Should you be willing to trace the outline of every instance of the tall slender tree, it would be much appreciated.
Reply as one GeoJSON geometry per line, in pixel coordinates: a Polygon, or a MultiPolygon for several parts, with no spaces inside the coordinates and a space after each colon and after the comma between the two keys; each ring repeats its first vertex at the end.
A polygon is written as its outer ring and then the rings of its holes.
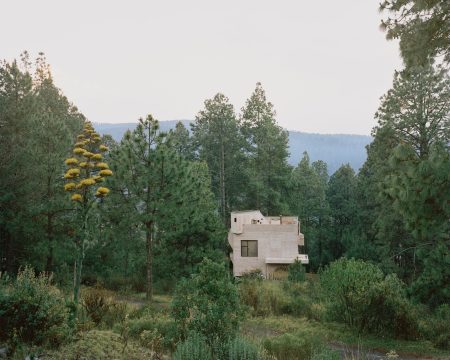
{"type": "Polygon", "coordinates": [[[283,199],[285,192],[290,171],[290,168],[287,162],[288,156],[288,133],[279,126],[277,124],[275,119],[276,113],[271,103],[267,101],[264,89],[262,87],[261,83],[257,83],[255,90],[242,109],[241,122],[242,130],[248,142],[249,164],[248,168],[249,172],[249,183],[250,189],[247,201],[249,206],[254,208],[261,209],[264,214],[279,214],[287,211],[287,205],[283,199]]]}
{"type": "Polygon", "coordinates": [[[211,176],[212,188],[217,200],[220,215],[224,224],[228,224],[229,220],[229,212],[238,205],[241,197],[241,189],[243,182],[243,139],[240,133],[238,124],[233,106],[225,95],[218,93],[211,99],[205,100],[205,108],[199,112],[192,126],[194,146],[196,147],[199,159],[206,162],[211,176]]]}

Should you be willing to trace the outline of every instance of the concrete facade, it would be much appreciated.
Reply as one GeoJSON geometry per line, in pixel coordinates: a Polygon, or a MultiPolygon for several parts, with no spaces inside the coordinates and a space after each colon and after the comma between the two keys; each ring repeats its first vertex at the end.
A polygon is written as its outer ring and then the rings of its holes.
{"type": "Polygon", "coordinates": [[[231,212],[231,227],[228,236],[229,243],[233,250],[230,256],[233,266],[233,270],[234,276],[240,276],[244,273],[259,269],[267,279],[278,268],[293,263],[296,259],[307,265],[309,261],[307,254],[299,254],[300,247],[304,246],[304,237],[300,230],[300,224],[297,217],[285,216],[272,216],[264,217],[259,210],[251,211],[231,212]]]}

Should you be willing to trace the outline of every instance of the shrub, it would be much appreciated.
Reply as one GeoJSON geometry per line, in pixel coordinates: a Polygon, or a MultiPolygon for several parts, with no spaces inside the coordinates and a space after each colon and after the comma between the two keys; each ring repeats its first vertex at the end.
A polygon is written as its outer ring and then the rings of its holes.
{"type": "Polygon", "coordinates": [[[59,345],[71,332],[69,325],[69,311],[66,305],[65,300],[59,290],[51,285],[51,278],[44,274],[36,276],[32,268],[26,267],[20,270],[15,281],[8,286],[0,286],[0,339],[8,341],[20,342],[28,344],[41,345],[59,345]]]}
{"type": "Polygon", "coordinates": [[[175,321],[166,315],[154,313],[154,315],[150,315],[140,318],[129,319],[127,324],[130,337],[141,340],[141,337],[144,332],[151,333],[156,333],[162,336],[161,344],[164,349],[172,349],[175,347],[175,343],[179,340],[179,336],[177,332],[175,321]]]}
{"type": "Polygon", "coordinates": [[[232,283],[228,272],[224,265],[212,262],[211,260],[206,259],[199,265],[199,272],[193,276],[188,280],[184,279],[177,286],[171,306],[171,313],[177,325],[179,333],[185,338],[188,332],[192,331],[197,333],[203,335],[207,342],[211,346],[216,343],[223,344],[235,336],[242,316],[237,287],[232,283]]]}
{"type": "Polygon", "coordinates": [[[312,337],[301,336],[297,336],[288,333],[277,337],[266,339],[263,344],[264,348],[267,350],[268,354],[274,356],[278,360],[300,360],[311,359],[316,348],[320,346],[320,342],[312,337]]]}
{"type": "Polygon", "coordinates": [[[173,356],[173,360],[196,360],[200,359],[205,360],[213,360],[211,350],[204,337],[199,334],[193,333],[183,342],[179,343],[173,356]]]}
{"type": "Polygon", "coordinates": [[[289,265],[288,268],[288,280],[292,282],[301,282],[305,281],[305,269],[301,262],[297,260],[295,260],[295,262],[289,265]]]}
{"type": "Polygon", "coordinates": [[[423,320],[421,331],[425,337],[429,339],[435,347],[448,350],[450,346],[450,306],[447,304],[443,304],[435,310],[432,315],[424,316],[424,322],[423,320]]]}
{"type": "Polygon", "coordinates": [[[227,360],[260,360],[261,358],[258,347],[242,338],[236,338],[227,344],[226,357],[227,360]]]}
{"type": "Polygon", "coordinates": [[[111,327],[117,322],[122,322],[129,310],[126,303],[122,303],[115,301],[111,292],[98,286],[85,289],[82,294],[83,306],[87,314],[96,325],[98,325],[102,322],[111,327]]]}
{"type": "Polygon", "coordinates": [[[80,338],[76,341],[61,347],[58,351],[52,352],[44,358],[51,360],[67,360],[90,359],[108,359],[127,360],[152,359],[152,354],[149,350],[144,348],[133,342],[127,342],[118,334],[108,331],[93,330],[81,334],[80,338]]]}
{"type": "Polygon", "coordinates": [[[400,338],[411,338],[417,336],[417,322],[413,305],[407,299],[404,285],[395,274],[384,276],[380,269],[375,265],[359,260],[348,260],[343,258],[330,264],[321,275],[321,283],[326,301],[328,315],[331,319],[345,323],[360,330],[384,335],[388,334],[400,338]]]}

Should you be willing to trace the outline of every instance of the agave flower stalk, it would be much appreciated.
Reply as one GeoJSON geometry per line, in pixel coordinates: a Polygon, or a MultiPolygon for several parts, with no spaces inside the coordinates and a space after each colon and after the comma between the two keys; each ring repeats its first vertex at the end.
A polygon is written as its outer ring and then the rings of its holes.
{"type": "Polygon", "coordinates": [[[64,176],[67,182],[64,186],[64,190],[70,193],[70,198],[74,203],[78,221],[75,242],[77,250],[74,273],[74,301],[78,302],[79,298],[83,259],[84,259],[87,240],[89,235],[87,226],[90,209],[109,193],[109,189],[103,185],[105,178],[113,175],[106,162],[104,162],[102,153],[109,150],[107,146],[100,144],[101,140],[100,134],[96,133],[91,123],[86,121],[81,134],[77,136],[76,142],[70,156],[64,161],[68,168],[64,176]]]}

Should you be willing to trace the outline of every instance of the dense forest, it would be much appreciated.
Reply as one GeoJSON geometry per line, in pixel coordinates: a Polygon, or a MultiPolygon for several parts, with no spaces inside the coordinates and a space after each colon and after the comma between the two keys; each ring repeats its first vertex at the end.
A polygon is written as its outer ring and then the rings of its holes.
{"type": "MultiPolygon", "coordinates": [[[[302,157],[304,152],[307,152],[312,161],[321,160],[327,164],[328,172],[331,176],[341,165],[347,163],[356,171],[362,166],[365,161],[367,156],[365,147],[373,140],[369,135],[327,134],[308,133],[304,132],[288,130],[288,149],[289,153],[288,162],[291,166],[296,166],[302,157]]],[[[132,130],[136,127],[137,123],[122,123],[118,124],[94,123],[94,127],[101,135],[106,134],[111,135],[116,141],[120,141],[127,130],[132,130]]],[[[175,129],[176,125],[179,121],[190,131],[191,120],[165,120],[160,122],[160,130],[167,132],[175,129]]]]}
{"type": "Polygon", "coordinates": [[[162,358],[171,354],[177,359],[326,359],[336,355],[309,338],[294,338],[289,334],[265,340],[262,345],[236,335],[245,312],[257,316],[245,326],[253,326],[258,316],[303,316],[320,323],[328,321],[385,338],[431,341],[436,348],[446,349],[449,345],[450,293],[450,78],[448,72],[450,48],[447,35],[435,42],[443,23],[448,30],[449,5],[445,2],[428,10],[428,2],[393,0],[381,4],[399,17],[383,22],[389,37],[399,37],[406,68],[395,72],[391,89],[382,96],[365,162],[357,172],[347,163],[330,173],[325,160],[312,161],[306,151],[295,166],[289,164],[288,132],[278,124],[274,105],[268,100],[260,82],[239,110],[221,92],[204,101],[189,129],[181,121],[172,129],[163,132],[158,121],[150,114],[138,120],[137,128],[127,131],[118,142],[109,134],[100,135],[93,124],[62,94],[43,54],[32,61],[26,51],[16,60],[0,63],[0,346],[3,342],[11,355],[34,351],[69,346],[59,359],[76,353],[74,339],[108,339],[121,345],[115,351],[125,358],[162,358]],[[307,279],[302,266],[293,263],[285,283],[262,282],[256,273],[238,281],[230,278],[227,236],[231,210],[258,209],[265,215],[298,215],[310,260],[307,279]],[[144,307],[130,312],[116,303],[107,303],[108,291],[126,294],[145,293],[144,307]],[[170,314],[158,313],[158,295],[171,296],[170,314]],[[435,23],[417,23],[422,11],[430,11],[435,23]],[[408,2],[417,4],[405,16],[403,5],[408,2]],[[138,344],[149,353],[139,355],[138,344]],[[151,319],[151,325],[143,325],[145,319],[151,319]]]}

